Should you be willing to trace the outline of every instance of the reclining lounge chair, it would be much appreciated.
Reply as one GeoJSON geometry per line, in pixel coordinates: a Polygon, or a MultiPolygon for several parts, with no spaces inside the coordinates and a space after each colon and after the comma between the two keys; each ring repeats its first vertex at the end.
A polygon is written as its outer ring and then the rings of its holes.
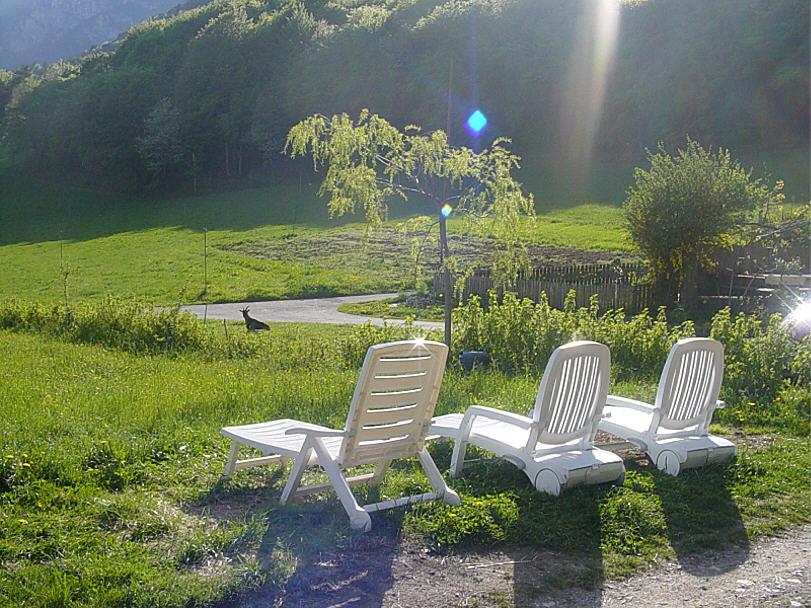
{"type": "Polygon", "coordinates": [[[531,416],[527,417],[496,409],[473,405],[463,414],[451,414],[434,418],[428,434],[454,439],[451,473],[454,477],[462,472],[467,444],[472,443],[497,454],[522,470],[538,490],[557,496],[563,488],[583,484],[623,481],[625,468],[622,461],[616,454],[592,446],[606,397],[610,370],[610,354],[607,346],[594,342],[582,341],[563,345],[554,351],[546,367],[531,416]]]}
{"type": "Polygon", "coordinates": [[[624,439],[645,451],[658,468],[675,477],[682,470],[727,460],[735,454],[735,446],[727,440],[707,433],[715,409],[724,406],[718,398],[723,376],[723,345],[716,341],[705,337],[679,340],[671,349],[661,375],[654,405],[609,394],[599,428],[624,439]]]}
{"type": "Polygon", "coordinates": [[[448,487],[424,445],[426,435],[438,396],[448,351],[444,344],[424,341],[404,341],[373,346],[369,348],[358,380],[344,430],[338,430],[288,419],[241,426],[224,427],[220,432],[233,441],[224,473],[225,479],[236,469],[265,464],[284,458],[295,459],[280,502],[284,505],[290,498],[334,488],[350,519],[352,528],[366,531],[371,528],[370,512],[441,498],[448,504],[459,505],[459,496],[448,487]],[[392,459],[417,456],[433,490],[427,493],[360,506],[349,488],[351,484],[369,481],[372,486],[378,485],[392,459]],[[319,464],[328,476],[330,483],[299,488],[304,468],[319,464]],[[343,469],[368,463],[375,463],[375,472],[346,479],[343,469]],[[237,461],[238,452],[241,445],[253,447],[270,456],[237,461]]]}

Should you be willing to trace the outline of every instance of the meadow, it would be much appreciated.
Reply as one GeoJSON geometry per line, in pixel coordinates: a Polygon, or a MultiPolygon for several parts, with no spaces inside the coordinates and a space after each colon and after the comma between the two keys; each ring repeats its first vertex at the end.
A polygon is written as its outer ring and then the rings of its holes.
{"type": "MultiPolygon", "coordinates": [[[[78,300],[114,295],[164,305],[180,303],[255,300],[391,292],[408,286],[409,256],[389,256],[386,241],[400,239],[404,250],[410,246],[395,228],[405,214],[425,212],[418,207],[395,206],[386,234],[374,244],[363,248],[364,227],[357,217],[339,221],[328,218],[325,201],[318,198],[313,186],[282,185],[228,193],[149,199],[102,194],[80,189],[50,186],[0,174],[3,203],[0,209],[0,296],[43,302],[64,301],[63,267],[68,269],[68,297],[78,300]],[[208,261],[204,261],[204,238],[207,238],[208,261]],[[209,289],[204,292],[206,263],[209,289]]],[[[630,250],[618,206],[584,203],[561,208],[540,209],[537,220],[525,223],[524,237],[529,243],[574,251],[590,249],[608,257],[630,250]]],[[[463,221],[453,220],[451,232],[464,233],[463,221]]]]}
{"type": "MultiPolygon", "coordinates": [[[[390,262],[385,241],[411,209],[395,209],[382,237],[362,249],[362,223],[331,220],[312,186],[275,186],[237,192],[149,200],[45,185],[1,175],[3,199],[0,235],[0,606],[208,606],[280,597],[307,584],[325,561],[341,562],[361,547],[372,554],[380,547],[416,547],[417,551],[465,555],[493,549],[545,548],[580,564],[562,573],[555,584],[591,587],[706,548],[745,547],[760,535],[777,533],[811,520],[806,474],[811,462],[807,417],[796,406],[804,399],[805,384],[778,404],[746,394],[713,430],[735,438],[740,455],[728,465],[689,472],[674,480],[660,473],[639,453],[628,454],[625,485],[576,488],[556,499],[537,493],[515,467],[474,449],[465,476],[451,482],[463,499],[458,509],[434,503],[377,514],[370,535],[352,535],[334,495],[313,497],[298,506],[277,506],[286,471],[282,466],[239,471],[227,484],[219,481],[229,443],[217,433],[222,426],[285,417],[342,427],[364,349],[371,343],[404,336],[403,330],[284,324],[258,335],[247,334],[240,324],[202,323],[167,310],[156,316],[149,305],[358,293],[401,289],[404,265],[390,262]],[[66,267],[71,315],[55,305],[65,301],[60,267],[66,267]],[[208,240],[208,293],[203,292],[203,228],[208,240]]],[[[623,318],[597,322],[587,312],[566,314],[533,338],[531,365],[506,351],[494,369],[465,374],[453,364],[444,381],[437,414],[456,412],[475,402],[524,413],[532,403],[547,346],[576,331],[572,319],[611,331],[606,340],[637,336],[654,351],[682,330],[677,326],[640,319],[629,332],[623,318]]],[[[633,255],[616,205],[579,203],[538,208],[538,218],[524,223],[524,240],[562,255],[633,255]]],[[[611,392],[649,400],[655,392],[655,356],[643,367],[616,368],[611,392]]],[[[379,491],[384,498],[427,489],[427,482],[414,462],[395,465],[379,491]]],[[[470,307],[457,313],[463,343],[486,337],[506,346],[500,333],[476,329],[483,316],[470,307]]],[[[513,324],[529,318],[524,304],[492,309],[493,327],[517,337],[513,324]]],[[[753,349],[773,354],[771,335],[729,322],[729,339],[751,336],[753,349]]],[[[449,467],[450,445],[435,442],[430,448],[442,471],[449,467]]],[[[772,367],[770,381],[782,391],[782,368],[772,367]]],[[[465,243],[465,225],[454,219],[450,229],[465,243]]],[[[744,368],[732,377],[748,387],[744,368]]]]}
{"type": "MultiPolygon", "coordinates": [[[[0,423],[0,606],[173,606],[206,605],[259,592],[275,597],[309,574],[320,554],[335,543],[337,556],[359,543],[334,496],[309,498],[304,504],[282,508],[276,503],[286,475],[283,466],[239,471],[230,482],[219,482],[228,444],[217,432],[223,425],[289,417],[341,427],[358,373],[347,353],[361,331],[329,326],[280,325],[259,336],[233,331],[230,341],[264,343],[244,349],[133,354],[126,348],[72,343],[36,331],[0,331],[0,397],[4,414],[0,423]]],[[[451,484],[462,496],[461,508],[432,504],[375,515],[369,543],[407,542],[430,550],[473,551],[482,546],[535,546],[582,557],[586,566],[567,583],[588,586],[604,578],[612,579],[701,548],[747,544],[758,535],[776,532],[810,519],[806,473],[811,464],[808,438],[785,437],[780,431],[749,437],[729,428],[714,429],[737,437],[741,452],[733,463],[668,478],[638,455],[629,460],[625,485],[574,489],[556,499],[537,493],[517,469],[475,450],[466,475],[451,484]]],[[[495,371],[464,374],[454,365],[444,381],[437,413],[460,411],[474,401],[523,413],[532,402],[538,379],[534,373],[511,374],[495,371]]],[[[427,481],[412,462],[395,466],[379,492],[386,497],[427,487],[427,481]]],[[[656,385],[646,378],[613,383],[612,391],[637,398],[651,398],[656,385]]],[[[450,446],[438,443],[430,447],[441,469],[449,466],[450,446]]],[[[222,345],[222,327],[212,324],[200,330],[222,345]]]]}

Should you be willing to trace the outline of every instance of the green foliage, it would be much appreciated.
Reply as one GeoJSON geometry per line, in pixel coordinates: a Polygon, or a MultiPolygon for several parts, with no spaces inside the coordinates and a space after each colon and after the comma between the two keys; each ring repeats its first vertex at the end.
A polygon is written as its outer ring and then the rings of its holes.
{"type": "MultiPolygon", "coordinates": [[[[595,340],[610,346],[614,370],[619,378],[627,377],[657,379],[673,343],[681,338],[695,335],[695,328],[690,320],[674,326],[669,325],[663,308],[654,319],[646,311],[627,320],[621,310],[600,312],[595,298],[589,307],[576,308],[572,292],[563,311],[550,308],[544,296],[537,305],[529,299],[520,300],[508,291],[500,301],[492,293],[486,310],[476,297],[454,311],[455,318],[454,350],[485,350],[489,355],[493,364],[504,370],[541,374],[553,350],[564,343],[579,339],[595,340]]],[[[780,324],[780,315],[774,315],[765,323],[756,315],[731,315],[729,309],[722,309],[711,320],[710,335],[725,346],[725,374],[721,395],[728,407],[715,413],[715,421],[736,425],[778,427],[802,436],[809,435],[811,418],[807,405],[811,398],[811,338],[795,342],[780,324]]]]}
{"type": "MultiPolygon", "coordinates": [[[[335,558],[356,553],[360,543],[370,555],[384,542],[426,542],[429,547],[483,543],[541,547],[597,562],[601,578],[620,577],[670,556],[747,540],[748,536],[778,532],[810,520],[807,496],[808,441],[779,437],[758,450],[747,449],[743,438],[737,459],[729,465],[685,472],[675,479],[631,460],[625,486],[573,488],[557,499],[538,493],[519,469],[480,450],[454,485],[463,499],[458,509],[435,502],[375,516],[375,531],[362,537],[351,534],[338,501],[323,496],[299,506],[280,507],[277,501],[287,470],[275,466],[238,471],[227,485],[218,483],[229,445],[217,432],[224,425],[287,417],[338,427],[344,422],[358,373],[355,361],[345,369],[342,359],[362,350],[364,342],[395,337],[392,329],[279,326],[257,336],[239,333],[246,340],[264,342],[258,356],[214,358],[188,349],[184,353],[136,355],[119,349],[125,338],[96,345],[77,345],[35,334],[0,331],[2,416],[0,420],[0,562],[0,605],[57,605],[68,597],[74,606],[214,606],[263,585],[263,594],[279,595],[311,576],[310,565],[322,560],[325,542],[336,548],[335,558]],[[353,347],[346,356],[339,342],[354,332],[353,347]]],[[[463,374],[451,366],[443,383],[438,412],[461,411],[472,403],[487,403],[525,414],[537,388],[537,376],[512,376],[494,370],[463,374]]],[[[429,487],[416,462],[405,461],[392,469],[379,490],[383,498],[429,487]]],[[[620,395],[651,395],[652,382],[613,385],[620,395]]],[[[429,446],[441,470],[448,467],[451,446],[436,442],[429,446]]]]}
{"type": "Polygon", "coordinates": [[[793,340],[781,324],[780,315],[773,315],[765,322],[755,315],[731,315],[729,309],[723,309],[714,316],[711,323],[710,335],[725,345],[725,372],[721,395],[730,405],[729,409],[721,410],[715,415],[718,420],[747,425],[771,425],[785,428],[798,435],[810,433],[808,404],[811,400],[811,337],[800,341],[793,340]]]}
{"type": "Polygon", "coordinates": [[[441,546],[476,544],[491,545],[505,540],[518,523],[518,508],[514,497],[509,492],[492,495],[473,496],[455,509],[447,509],[435,504],[427,505],[418,510],[419,514],[412,518],[409,524],[410,529],[428,538],[431,542],[441,546]]]}
{"type": "Polygon", "coordinates": [[[431,544],[447,547],[497,543],[548,548],[565,548],[580,559],[596,559],[608,575],[627,575],[647,563],[705,548],[719,548],[730,542],[747,543],[746,529],[773,530],[772,523],[759,524],[748,520],[761,508],[775,508],[792,521],[803,520],[810,515],[803,499],[804,469],[809,463],[808,442],[783,439],[755,452],[743,446],[736,460],[727,465],[689,471],[676,478],[629,461],[626,479],[622,486],[590,486],[570,489],[557,498],[538,493],[519,470],[474,449],[483,458],[466,465],[466,474],[455,483],[463,502],[459,508],[430,502],[416,507],[406,516],[405,529],[420,534],[431,544]],[[768,496],[774,501],[772,507],[767,506],[768,496]]]}
{"type": "Polygon", "coordinates": [[[542,372],[553,350],[566,342],[581,339],[595,340],[608,345],[612,354],[612,363],[622,372],[653,378],[660,372],[672,344],[680,338],[694,335],[694,325],[689,321],[673,327],[668,325],[663,308],[655,318],[644,312],[627,320],[622,310],[600,313],[597,300],[593,298],[589,307],[576,308],[573,291],[568,295],[564,310],[551,309],[544,293],[537,304],[527,298],[518,299],[514,293],[506,292],[500,302],[495,293],[490,293],[488,309],[484,309],[476,296],[455,310],[456,335],[454,344],[457,350],[483,350],[489,353],[493,364],[504,370],[542,372]]]}
{"type": "Polygon", "coordinates": [[[362,364],[368,349],[372,345],[386,342],[412,339],[416,337],[435,340],[439,338],[436,332],[428,332],[421,328],[415,326],[408,321],[400,325],[385,324],[381,326],[376,326],[370,323],[355,326],[347,336],[338,342],[339,346],[340,357],[344,364],[351,368],[355,367],[359,368],[362,364]]]}
{"type": "Polygon", "coordinates": [[[697,142],[688,138],[687,146],[672,157],[661,143],[655,153],[649,153],[649,169],[635,169],[635,183],[629,189],[623,208],[631,237],[650,264],[658,283],[680,285],[696,263],[710,265],[715,248],[731,245],[735,229],[739,228],[747,213],[764,204],[774,196],[759,179],[753,179],[727,151],[720,148],[717,154],[705,149],[697,142]]]}
{"type": "Polygon", "coordinates": [[[68,310],[61,306],[47,306],[39,304],[26,304],[11,300],[0,302],[0,329],[13,329],[19,331],[33,331],[47,335],[59,336],[71,342],[102,345],[136,353],[178,352],[188,349],[201,351],[207,339],[201,325],[191,314],[181,314],[177,308],[168,308],[161,311],[112,298],[96,304],[81,303],[68,310]]]}
{"type": "Polygon", "coordinates": [[[420,124],[431,130],[446,125],[449,62],[453,61],[451,144],[466,143],[462,122],[477,105],[491,118],[491,134],[511,133],[516,151],[526,160],[527,178],[538,176],[531,190],[547,198],[582,199],[585,193],[606,200],[605,171],[621,167],[609,198],[621,197],[629,167],[642,160],[638,151],[658,141],[678,142],[688,133],[742,150],[757,150],[747,162],[764,164],[764,150],[799,149],[795,180],[786,176],[788,189],[799,198],[808,200],[808,6],[800,0],[758,1],[719,0],[708,5],[668,1],[623,4],[619,11],[622,28],[604,95],[602,121],[595,126],[593,165],[573,167],[560,166],[561,150],[578,138],[563,126],[567,108],[561,88],[570,79],[574,42],[594,9],[589,0],[482,0],[461,2],[393,0],[311,2],[267,0],[218,0],[173,16],[138,24],[112,52],[86,55],[77,76],[49,81],[21,76],[11,85],[18,109],[9,113],[7,124],[14,158],[34,173],[123,188],[148,184],[150,176],[137,164],[97,164],[108,157],[131,161],[143,120],[162,97],[171,97],[179,110],[183,143],[194,151],[204,175],[241,178],[271,171],[289,127],[317,111],[327,115],[369,108],[397,125],[420,124]],[[96,112],[97,104],[112,95],[119,113],[96,112]],[[571,173],[587,173],[586,192],[572,184],[571,173]],[[137,96],[124,84],[149,74],[137,96]]]}
{"type": "MultiPolygon", "coordinates": [[[[332,216],[341,216],[362,206],[369,226],[379,227],[388,214],[388,203],[393,199],[427,199],[433,204],[437,213],[447,204],[474,222],[488,218],[487,230],[495,239],[494,264],[511,278],[518,269],[520,249],[519,233],[521,216],[534,216],[533,196],[526,196],[511,173],[519,167],[520,159],[506,147],[510,140],[500,138],[478,153],[467,147],[449,145],[447,135],[440,130],[423,135],[418,127],[411,125],[401,131],[382,118],[363,109],[355,122],[345,114],[328,117],[314,115],[295,125],[288,135],[286,149],[292,157],[311,155],[315,169],[327,167],[320,192],[329,196],[328,207],[332,216]]],[[[441,246],[446,256],[450,255],[444,225],[442,216],[439,221],[441,246]]],[[[446,265],[452,263],[450,258],[443,261],[446,265]]]]}
{"type": "Polygon", "coordinates": [[[156,105],[145,120],[143,134],[136,139],[136,149],[142,158],[155,185],[171,176],[172,172],[179,169],[184,159],[184,152],[181,141],[179,119],[179,112],[170,99],[164,97],[156,105]]]}

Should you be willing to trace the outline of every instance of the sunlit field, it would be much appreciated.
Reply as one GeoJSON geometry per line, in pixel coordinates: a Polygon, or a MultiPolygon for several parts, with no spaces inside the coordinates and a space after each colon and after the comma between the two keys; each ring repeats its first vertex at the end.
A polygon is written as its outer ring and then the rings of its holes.
{"type": "MultiPolygon", "coordinates": [[[[315,496],[302,505],[281,508],[277,502],[287,471],[277,466],[240,471],[226,484],[218,482],[229,444],[217,432],[224,425],[288,417],[342,427],[358,371],[343,361],[335,341],[347,336],[345,328],[277,326],[267,335],[240,337],[277,344],[272,357],[248,358],[198,354],[140,356],[99,346],[76,345],[38,335],[0,332],[3,453],[0,458],[0,606],[102,605],[181,606],[204,604],[249,593],[258,586],[273,598],[308,572],[318,555],[340,555],[362,540],[349,531],[344,513],[334,496],[315,496]]],[[[459,509],[435,504],[375,514],[368,542],[388,545],[395,541],[462,551],[482,545],[500,547],[531,545],[581,557],[583,568],[573,575],[582,585],[622,577],[661,560],[708,547],[745,546],[754,538],[810,519],[806,474],[810,464],[808,439],[792,439],[770,431],[768,440],[752,441],[738,434],[739,457],[727,466],[691,471],[673,479],[653,469],[644,459],[630,458],[625,485],[573,489],[557,499],[538,493],[516,468],[483,452],[471,451],[467,474],[451,483],[463,499],[459,509]]],[[[454,367],[444,381],[437,413],[459,411],[476,402],[524,413],[533,400],[537,377],[487,372],[465,375],[454,367]]],[[[394,467],[380,492],[385,497],[426,490],[427,482],[414,463],[394,467]]],[[[624,395],[650,399],[655,385],[646,380],[616,383],[612,390],[624,395]]],[[[450,451],[445,443],[430,447],[441,469],[448,468],[450,451]]]]}
{"type": "MultiPolygon", "coordinates": [[[[63,301],[66,281],[69,299],[96,299],[109,294],[164,304],[272,299],[389,292],[408,287],[410,264],[408,255],[392,260],[382,243],[364,249],[362,216],[340,221],[329,219],[325,203],[310,186],[303,189],[290,185],[218,194],[145,200],[35,184],[22,184],[8,176],[0,178],[5,196],[0,225],[0,296],[47,302],[63,301]],[[68,269],[67,282],[61,269],[68,269]]],[[[528,243],[606,252],[606,259],[632,249],[622,226],[620,209],[613,205],[583,204],[539,211],[537,219],[524,222],[521,235],[528,243]]],[[[406,251],[409,242],[397,232],[398,215],[421,210],[398,204],[384,239],[400,239],[406,251]]],[[[451,232],[464,234],[461,220],[453,220],[451,232]]]]}

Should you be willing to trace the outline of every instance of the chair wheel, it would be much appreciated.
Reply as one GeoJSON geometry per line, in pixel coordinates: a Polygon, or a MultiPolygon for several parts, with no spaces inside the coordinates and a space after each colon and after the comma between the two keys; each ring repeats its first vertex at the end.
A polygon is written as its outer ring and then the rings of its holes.
{"type": "Polygon", "coordinates": [[[455,491],[449,488],[445,490],[442,498],[445,503],[451,506],[460,506],[461,500],[459,496],[455,491]]]}
{"type": "Polygon", "coordinates": [[[559,496],[562,488],[557,475],[551,469],[542,469],[536,476],[534,485],[537,490],[556,497],[559,496]]]}
{"type": "Polygon", "coordinates": [[[679,473],[681,468],[681,464],[677,455],[675,452],[668,450],[664,450],[658,455],[656,463],[658,469],[665,472],[670,475],[676,477],[679,473]]]}
{"type": "Polygon", "coordinates": [[[369,514],[365,512],[361,513],[358,513],[350,517],[350,526],[352,529],[367,532],[371,529],[372,525],[371,518],[369,514]]]}

